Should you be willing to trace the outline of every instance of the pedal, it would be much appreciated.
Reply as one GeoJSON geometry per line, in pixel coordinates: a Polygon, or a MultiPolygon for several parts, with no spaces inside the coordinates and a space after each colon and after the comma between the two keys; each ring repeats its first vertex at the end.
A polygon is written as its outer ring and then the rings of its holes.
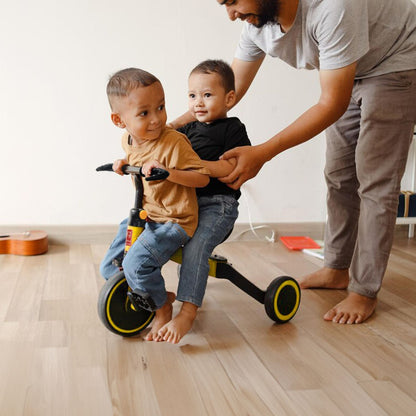
{"type": "Polygon", "coordinates": [[[128,291],[127,294],[128,297],[134,307],[135,310],[144,309],[152,312],[156,310],[156,305],[152,297],[147,293],[141,291],[137,289],[133,290],[135,291],[128,291]]]}
{"type": "Polygon", "coordinates": [[[122,270],[122,264],[123,258],[116,258],[112,260],[112,264],[117,267],[121,270],[122,270]]]}
{"type": "Polygon", "coordinates": [[[227,258],[224,257],[216,254],[211,254],[210,259],[215,261],[222,262],[227,262],[227,258]]]}

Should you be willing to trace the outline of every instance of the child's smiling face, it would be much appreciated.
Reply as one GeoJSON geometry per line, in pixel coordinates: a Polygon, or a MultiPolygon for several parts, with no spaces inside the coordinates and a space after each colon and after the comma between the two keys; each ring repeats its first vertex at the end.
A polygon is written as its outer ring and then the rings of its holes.
{"type": "Polygon", "coordinates": [[[197,72],[190,75],[188,82],[189,89],[188,94],[188,107],[190,112],[198,121],[208,123],[218,119],[226,118],[227,112],[231,107],[234,101],[235,92],[233,91],[226,93],[219,74],[213,73],[206,74],[197,72]]]}
{"type": "Polygon", "coordinates": [[[163,88],[159,81],[148,86],[136,88],[130,92],[128,96],[116,98],[115,111],[112,115],[113,122],[119,127],[125,128],[132,138],[135,143],[139,144],[147,140],[155,140],[159,138],[166,124],[167,116],[165,106],[165,98],[163,88]]]}

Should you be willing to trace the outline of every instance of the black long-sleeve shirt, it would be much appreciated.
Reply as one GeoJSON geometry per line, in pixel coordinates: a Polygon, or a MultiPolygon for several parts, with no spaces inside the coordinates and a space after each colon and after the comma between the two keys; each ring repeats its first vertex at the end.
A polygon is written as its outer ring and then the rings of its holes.
{"type": "MultiPolygon", "coordinates": [[[[237,117],[229,117],[231,118],[220,119],[208,124],[197,121],[193,121],[178,129],[180,132],[185,134],[189,139],[195,152],[204,160],[215,161],[225,152],[235,147],[251,145],[244,125],[237,117]]],[[[208,196],[220,194],[234,196],[237,200],[242,193],[238,190],[234,190],[215,178],[210,178],[209,184],[205,187],[196,189],[198,196],[208,196]]]]}

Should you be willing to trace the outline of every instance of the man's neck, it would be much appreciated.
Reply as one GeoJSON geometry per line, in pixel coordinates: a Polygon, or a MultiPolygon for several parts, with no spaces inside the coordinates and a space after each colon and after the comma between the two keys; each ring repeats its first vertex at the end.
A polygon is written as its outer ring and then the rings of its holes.
{"type": "Polygon", "coordinates": [[[283,32],[289,31],[293,24],[295,20],[298,8],[299,0],[281,0],[279,11],[278,22],[283,32]]]}

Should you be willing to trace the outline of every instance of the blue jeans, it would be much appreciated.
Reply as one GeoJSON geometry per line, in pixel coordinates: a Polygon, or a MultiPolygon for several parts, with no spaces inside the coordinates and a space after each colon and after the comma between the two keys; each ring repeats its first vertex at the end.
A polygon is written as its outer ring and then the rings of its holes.
{"type": "Polygon", "coordinates": [[[113,265],[112,261],[117,258],[121,261],[123,258],[127,228],[127,223],[128,219],[126,218],[120,223],[117,234],[110,246],[105,256],[101,262],[100,267],[100,272],[103,277],[107,280],[119,271],[119,268],[113,265]]]}
{"type": "Polygon", "coordinates": [[[205,293],[209,271],[209,265],[208,260],[214,248],[223,241],[226,236],[231,232],[238,215],[238,201],[233,197],[225,195],[216,195],[212,196],[203,196],[198,198],[199,212],[199,218],[197,230],[191,239],[184,247],[177,294],[177,300],[189,302],[200,307],[205,293]]]}
{"type": "MultiPolygon", "coordinates": [[[[146,223],[145,228],[128,252],[122,263],[123,268],[126,279],[130,287],[133,291],[137,289],[149,294],[152,298],[158,309],[165,304],[167,296],[164,281],[161,271],[162,267],[176,251],[180,247],[184,245],[189,239],[189,237],[181,226],[173,222],[163,223],[153,223],[146,223]]],[[[100,266],[100,269],[104,277],[108,278],[115,273],[107,274],[118,271],[117,267],[111,265],[112,259],[119,257],[124,249],[124,244],[126,225],[126,219],[120,225],[118,233],[100,266]],[[123,250],[121,250],[121,243],[123,240],[123,250]]]]}

